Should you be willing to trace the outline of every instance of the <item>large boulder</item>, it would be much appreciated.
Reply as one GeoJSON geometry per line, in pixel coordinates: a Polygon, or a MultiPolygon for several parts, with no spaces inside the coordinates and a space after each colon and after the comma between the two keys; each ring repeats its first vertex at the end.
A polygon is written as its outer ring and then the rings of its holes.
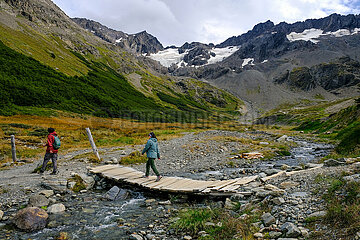
{"type": "Polygon", "coordinates": [[[35,207],[27,207],[27,208],[20,210],[15,216],[13,220],[14,223],[19,229],[30,232],[42,229],[46,226],[48,218],[48,214],[42,209],[35,207]]]}
{"type": "Polygon", "coordinates": [[[113,186],[106,194],[105,192],[104,198],[111,201],[117,201],[115,200],[125,199],[129,196],[129,192],[123,189],[118,188],[117,186],[113,186]]]}
{"type": "Polygon", "coordinates": [[[289,238],[296,238],[302,235],[301,230],[294,224],[290,222],[285,222],[281,227],[282,232],[286,234],[284,235],[289,238]]]}
{"type": "Polygon", "coordinates": [[[50,202],[49,199],[47,199],[44,195],[40,194],[35,194],[30,197],[28,206],[31,207],[37,207],[48,206],[49,202],[50,202]]]}
{"type": "Polygon", "coordinates": [[[81,178],[84,184],[86,189],[88,190],[92,188],[93,187],[95,183],[95,179],[91,176],[84,174],[77,174],[76,176],[81,178]]]}

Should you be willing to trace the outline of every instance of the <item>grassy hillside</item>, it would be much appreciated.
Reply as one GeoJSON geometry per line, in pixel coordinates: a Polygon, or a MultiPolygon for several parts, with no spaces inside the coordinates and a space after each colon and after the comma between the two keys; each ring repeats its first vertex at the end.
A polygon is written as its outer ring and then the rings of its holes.
{"type": "Polygon", "coordinates": [[[340,141],[335,150],[338,154],[347,155],[352,155],[356,156],[360,155],[360,99],[356,99],[357,104],[343,109],[337,113],[329,116],[328,118],[322,120],[318,119],[310,121],[306,121],[294,130],[301,130],[307,132],[314,132],[320,134],[321,137],[333,139],[340,141]]]}
{"type": "MultiPolygon", "coordinates": [[[[104,63],[96,62],[89,62],[80,54],[73,52],[74,56],[78,57],[89,70],[86,75],[76,76],[68,76],[49,67],[32,58],[19,53],[11,49],[0,42],[0,63],[2,67],[0,70],[1,79],[0,84],[1,101],[0,106],[0,114],[5,115],[10,115],[24,113],[24,108],[31,107],[56,109],[104,117],[130,117],[148,121],[189,121],[194,118],[194,115],[204,115],[211,114],[213,109],[206,104],[201,104],[195,101],[188,95],[180,95],[175,98],[159,92],[158,95],[163,102],[156,101],[152,98],[146,96],[137,90],[121,75],[104,63]],[[166,106],[166,103],[170,104],[172,107],[166,106]]],[[[234,98],[228,101],[233,104],[239,101],[234,98]]],[[[226,109],[230,112],[236,110],[236,106],[232,109],[226,109]]]]}

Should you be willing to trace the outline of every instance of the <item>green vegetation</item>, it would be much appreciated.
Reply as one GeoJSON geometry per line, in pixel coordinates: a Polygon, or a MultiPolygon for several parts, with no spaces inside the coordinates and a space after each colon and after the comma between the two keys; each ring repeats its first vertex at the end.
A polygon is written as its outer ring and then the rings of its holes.
{"type": "MultiPolygon", "coordinates": [[[[170,122],[177,121],[188,122],[206,118],[212,115],[212,111],[205,103],[201,104],[190,96],[177,94],[176,97],[160,92],[156,93],[162,102],[156,102],[153,98],[147,97],[130,85],[124,77],[104,63],[87,61],[82,55],[72,52],[89,70],[87,75],[69,77],[47,66],[32,58],[19,53],[11,49],[0,42],[0,63],[2,67],[0,71],[1,80],[0,85],[0,115],[27,114],[30,108],[37,115],[44,114],[36,111],[44,108],[61,110],[84,114],[90,114],[102,117],[122,117],[148,121],[170,122]]],[[[231,99],[231,104],[236,99],[231,99]]],[[[228,111],[235,111],[235,108],[228,111]]]]}
{"type": "Polygon", "coordinates": [[[72,189],[75,192],[80,192],[81,190],[85,190],[86,188],[86,187],[81,177],[77,175],[69,179],[68,180],[68,181],[73,182],[75,182],[75,184],[72,189]]]}
{"type": "Polygon", "coordinates": [[[244,211],[240,211],[240,206],[236,209],[234,208],[237,214],[232,214],[227,210],[222,209],[200,208],[193,209],[193,208],[184,209],[180,211],[174,223],[170,227],[178,233],[187,234],[205,240],[205,239],[228,240],[236,238],[237,239],[252,239],[253,234],[258,230],[250,223],[259,222],[261,211],[250,211],[254,209],[245,209],[244,211]],[[199,231],[205,231],[206,235],[198,236],[199,231]]]}
{"type": "Polygon", "coordinates": [[[330,139],[337,140],[339,143],[335,149],[337,153],[341,155],[358,156],[360,153],[360,103],[354,105],[342,110],[335,114],[324,120],[307,121],[303,123],[298,127],[295,128],[295,130],[300,130],[306,132],[313,132],[318,133],[321,137],[330,139]]]}
{"type": "MultiPolygon", "coordinates": [[[[318,175],[315,180],[315,182],[322,185],[318,192],[323,193],[322,197],[326,205],[326,215],[322,218],[310,218],[306,220],[311,228],[315,222],[331,225],[336,231],[339,239],[351,239],[360,229],[360,182],[352,181],[346,181],[342,176],[332,176],[318,175]]],[[[321,235],[321,232],[317,233],[321,235]]]]}
{"type": "Polygon", "coordinates": [[[123,165],[135,164],[140,163],[145,163],[147,160],[147,158],[138,151],[135,151],[129,154],[129,155],[122,158],[121,157],[120,163],[123,165]]]}

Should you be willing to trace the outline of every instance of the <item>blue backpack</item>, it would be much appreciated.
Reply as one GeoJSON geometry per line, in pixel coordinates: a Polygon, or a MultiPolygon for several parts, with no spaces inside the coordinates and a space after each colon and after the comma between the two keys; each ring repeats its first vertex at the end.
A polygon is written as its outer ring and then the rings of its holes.
{"type": "Polygon", "coordinates": [[[56,150],[58,150],[60,148],[61,144],[61,142],[58,136],[54,136],[53,148],[56,150]]]}

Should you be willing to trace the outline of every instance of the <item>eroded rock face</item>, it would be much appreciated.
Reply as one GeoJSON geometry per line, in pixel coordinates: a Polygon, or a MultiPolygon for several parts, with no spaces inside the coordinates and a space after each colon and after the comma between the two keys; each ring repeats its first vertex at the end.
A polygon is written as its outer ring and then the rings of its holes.
{"type": "Polygon", "coordinates": [[[48,218],[48,214],[42,209],[35,207],[29,207],[19,211],[15,216],[13,221],[16,226],[17,227],[22,230],[30,232],[42,229],[46,226],[48,218]]]}

